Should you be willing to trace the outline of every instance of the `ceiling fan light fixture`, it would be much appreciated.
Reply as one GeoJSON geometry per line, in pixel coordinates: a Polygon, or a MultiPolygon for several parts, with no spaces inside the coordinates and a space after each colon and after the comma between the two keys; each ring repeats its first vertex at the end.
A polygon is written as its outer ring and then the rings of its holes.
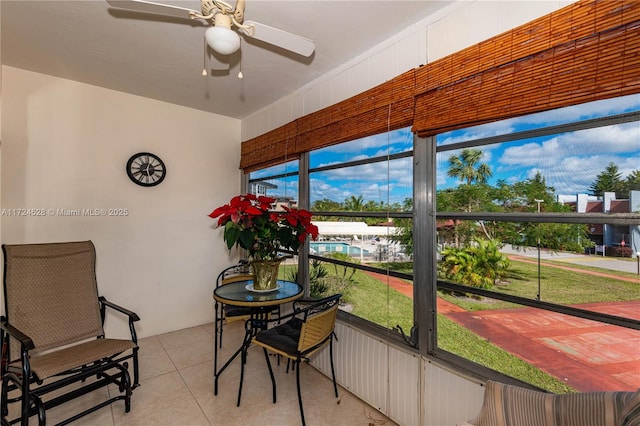
{"type": "Polygon", "coordinates": [[[207,29],[205,35],[206,42],[213,50],[221,54],[226,55],[236,52],[240,46],[240,36],[234,31],[225,27],[214,26],[207,29]]]}

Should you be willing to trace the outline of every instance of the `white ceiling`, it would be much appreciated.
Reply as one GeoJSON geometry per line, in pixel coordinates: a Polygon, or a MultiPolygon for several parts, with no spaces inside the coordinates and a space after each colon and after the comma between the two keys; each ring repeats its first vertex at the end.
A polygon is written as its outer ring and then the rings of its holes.
{"type": "MultiPolygon", "coordinates": [[[[434,13],[453,1],[417,0],[361,0],[357,1],[323,0],[290,1],[247,0],[245,18],[285,30],[316,41],[316,51],[310,58],[304,58],[261,42],[243,39],[241,51],[228,58],[231,68],[229,72],[207,77],[202,77],[205,25],[195,21],[114,9],[104,0],[61,1],[1,0],[1,58],[3,64],[143,96],[241,119],[283,97],[369,49],[394,34],[434,13]],[[240,56],[244,79],[238,79],[240,56]]],[[[199,10],[199,0],[156,1],[199,10]]]]}

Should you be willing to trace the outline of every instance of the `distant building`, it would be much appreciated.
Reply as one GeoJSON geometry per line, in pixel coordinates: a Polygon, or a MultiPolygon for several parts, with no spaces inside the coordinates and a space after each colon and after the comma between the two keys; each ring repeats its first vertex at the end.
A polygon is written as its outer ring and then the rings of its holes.
{"type": "Polygon", "coordinates": [[[249,182],[249,193],[258,196],[267,196],[268,189],[276,189],[278,186],[265,181],[258,181],[256,182],[249,182]]]}
{"type": "MultiPolygon", "coordinates": [[[[564,202],[564,204],[573,206],[577,213],[599,213],[612,214],[640,212],[640,191],[630,191],[629,199],[615,199],[615,192],[605,192],[603,197],[593,197],[586,194],[578,194],[572,198],[576,201],[567,201],[568,197],[564,196],[559,197],[559,201],[564,202]]],[[[630,247],[633,253],[640,252],[640,224],[627,226],[621,225],[598,224],[589,225],[590,238],[597,246],[597,252],[602,253],[603,247],[630,247]]]]}
{"type": "MultiPolygon", "coordinates": [[[[277,189],[278,186],[265,181],[258,181],[254,182],[249,182],[249,193],[258,196],[270,196],[267,192],[271,189],[277,189]]],[[[286,206],[288,208],[297,208],[297,200],[292,197],[286,196],[282,196],[274,195],[270,197],[276,198],[273,208],[275,210],[283,210],[282,206],[286,206]]]]}

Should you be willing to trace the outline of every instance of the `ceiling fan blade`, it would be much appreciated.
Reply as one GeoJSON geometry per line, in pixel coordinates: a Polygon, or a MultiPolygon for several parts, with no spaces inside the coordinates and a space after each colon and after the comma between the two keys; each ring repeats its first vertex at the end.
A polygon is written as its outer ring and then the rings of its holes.
{"type": "MultiPolygon", "coordinates": [[[[243,25],[253,25],[255,29],[254,33],[251,37],[282,48],[306,57],[309,57],[315,49],[315,44],[312,40],[272,27],[253,21],[245,21],[243,25]]],[[[243,31],[247,36],[251,36],[244,31],[243,31]]]]}
{"type": "Polygon", "coordinates": [[[177,6],[151,2],[140,0],[106,0],[113,7],[124,9],[141,12],[171,16],[181,18],[191,19],[191,13],[200,13],[200,12],[190,9],[177,6]]]}

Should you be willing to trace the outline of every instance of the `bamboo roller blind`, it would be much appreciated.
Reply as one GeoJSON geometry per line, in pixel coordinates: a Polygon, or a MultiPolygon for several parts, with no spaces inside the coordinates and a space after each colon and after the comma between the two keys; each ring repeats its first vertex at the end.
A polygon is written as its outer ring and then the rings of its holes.
{"type": "Polygon", "coordinates": [[[420,136],[428,136],[454,129],[595,100],[640,93],[640,0],[582,0],[536,20],[419,68],[414,69],[378,86],[344,101],[303,117],[256,138],[243,142],[241,168],[247,171],[284,161],[285,157],[296,158],[299,153],[366,136],[411,125],[420,136]]]}
{"type": "Polygon", "coordinates": [[[436,62],[416,71],[416,113],[413,129],[422,137],[454,129],[585,102],[640,92],[640,1],[605,1],[580,2],[436,62]]]}
{"type": "Polygon", "coordinates": [[[243,142],[241,148],[241,167],[246,172],[295,158],[301,153],[326,146],[386,131],[409,126],[413,123],[414,105],[414,70],[411,70],[393,79],[351,98],[298,119],[253,139],[243,142]]]}

